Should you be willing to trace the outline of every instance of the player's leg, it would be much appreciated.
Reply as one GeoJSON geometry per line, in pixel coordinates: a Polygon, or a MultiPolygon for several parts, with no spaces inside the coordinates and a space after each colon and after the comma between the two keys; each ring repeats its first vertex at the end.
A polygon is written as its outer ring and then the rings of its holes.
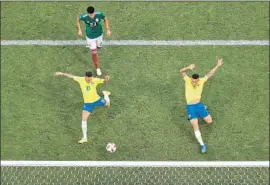
{"type": "Polygon", "coordinates": [[[96,41],[97,41],[97,48],[100,49],[102,48],[103,36],[104,35],[102,35],[98,37],[96,41]]]}
{"type": "Polygon", "coordinates": [[[199,107],[199,111],[198,111],[200,118],[204,118],[203,119],[207,124],[211,124],[212,122],[212,118],[208,111],[206,106],[204,104],[200,103],[199,107]]]}
{"type": "Polygon", "coordinates": [[[199,131],[198,118],[196,118],[189,121],[191,122],[194,132],[195,136],[197,140],[200,144],[201,152],[204,153],[205,153],[207,148],[206,147],[206,146],[203,141],[200,130],[199,131]]]}
{"type": "Polygon", "coordinates": [[[87,37],[86,36],[87,41],[87,45],[88,45],[91,52],[92,58],[92,60],[94,64],[94,66],[96,70],[98,76],[100,76],[102,74],[100,69],[99,66],[97,51],[97,43],[96,39],[90,39],[87,37]]]}
{"type": "Polygon", "coordinates": [[[109,96],[111,95],[111,92],[107,91],[102,91],[103,95],[104,93],[104,98],[101,98],[92,104],[94,104],[94,107],[99,106],[106,106],[108,109],[110,105],[110,100],[109,96]]]}
{"type": "Polygon", "coordinates": [[[108,109],[110,106],[110,100],[109,96],[111,95],[111,92],[107,91],[102,91],[102,92],[104,96],[104,98],[100,98],[96,103],[95,101],[95,106],[106,106],[108,109]]]}
{"type": "Polygon", "coordinates": [[[213,122],[212,119],[211,115],[209,115],[203,118],[204,120],[207,124],[211,124],[213,122]]]}
{"type": "Polygon", "coordinates": [[[109,96],[111,95],[111,92],[107,91],[103,91],[102,94],[103,92],[104,98],[106,101],[105,107],[106,106],[108,109],[110,106],[110,100],[109,96]]]}
{"type": "Polygon", "coordinates": [[[100,98],[99,100],[95,102],[95,106],[107,106],[105,107],[109,108],[111,104],[110,97],[108,97],[112,94],[111,93],[110,91],[102,91],[102,92],[104,96],[104,98],[100,98]]]}
{"type": "Polygon", "coordinates": [[[94,106],[94,105],[90,103],[88,104],[84,104],[83,110],[82,113],[82,126],[83,138],[78,142],[80,143],[84,143],[88,141],[87,138],[87,121],[89,116],[93,110],[94,106]]]}
{"type": "Polygon", "coordinates": [[[200,145],[201,151],[203,153],[207,152],[206,151],[206,146],[203,141],[200,130],[199,131],[199,126],[198,122],[199,124],[198,117],[199,117],[197,113],[197,106],[195,105],[187,105],[187,109],[188,117],[189,120],[192,125],[194,132],[196,138],[200,145]]]}

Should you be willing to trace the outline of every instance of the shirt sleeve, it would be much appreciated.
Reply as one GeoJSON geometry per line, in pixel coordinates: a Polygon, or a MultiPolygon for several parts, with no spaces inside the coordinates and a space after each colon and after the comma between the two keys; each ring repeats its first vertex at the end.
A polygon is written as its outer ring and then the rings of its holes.
{"type": "Polygon", "coordinates": [[[183,77],[184,81],[187,81],[189,78],[187,75],[183,77]]]}
{"type": "Polygon", "coordinates": [[[73,78],[74,81],[79,82],[80,78],[81,77],[75,76],[73,78]]]}
{"type": "Polygon", "coordinates": [[[83,22],[86,16],[87,18],[87,14],[83,14],[79,16],[79,20],[83,20],[83,22]]]}
{"type": "Polygon", "coordinates": [[[209,79],[207,78],[209,77],[205,76],[201,78],[200,77],[200,81],[203,83],[204,83],[209,79]]]}
{"type": "Polygon", "coordinates": [[[100,12],[100,16],[103,21],[105,18],[105,16],[103,12],[100,12]]]}
{"type": "Polygon", "coordinates": [[[95,79],[95,83],[96,85],[104,83],[104,79],[96,78],[95,79]]]}

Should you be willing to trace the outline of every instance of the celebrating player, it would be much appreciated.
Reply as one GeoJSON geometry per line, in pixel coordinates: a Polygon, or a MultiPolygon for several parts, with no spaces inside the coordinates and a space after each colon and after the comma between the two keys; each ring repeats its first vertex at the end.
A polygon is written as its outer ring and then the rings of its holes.
{"type": "Polygon", "coordinates": [[[108,82],[110,78],[107,74],[104,79],[96,78],[94,78],[91,72],[86,72],[85,77],[80,77],[69,74],[67,73],[57,72],[56,71],[55,76],[64,76],[72,79],[78,82],[80,86],[83,95],[84,103],[83,109],[82,112],[82,127],[83,137],[79,142],[79,143],[83,143],[87,142],[87,120],[89,116],[93,111],[96,106],[104,106],[109,107],[110,105],[110,100],[109,96],[112,94],[108,91],[103,91],[104,98],[101,98],[97,93],[96,88],[99,84],[108,82]]]}
{"type": "Polygon", "coordinates": [[[203,118],[204,121],[209,124],[212,123],[212,118],[210,114],[208,112],[206,106],[201,103],[200,102],[202,92],[204,83],[210,78],[223,63],[223,59],[219,57],[216,66],[204,77],[200,78],[198,74],[193,74],[191,78],[186,74],[187,69],[188,70],[194,70],[195,66],[196,65],[192,64],[187,67],[181,69],[180,72],[182,75],[184,79],[185,83],[185,94],[187,105],[186,107],[188,115],[188,120],[191,122],[195,135],[196,138],[200,144],[201,152],[204,153],[206,152],[207,148],[202,139],[198,123],[198,118],[203,118]]]}
{"type": "Polygon", "coordinates": [[[107,33],[107,37],[111,35],[108,18],[106,17],[105,16],[103,12],[95,12],[95,11],[94,7],[90,6],[87,9],[87,13],[83,14],[78,17],[77,16],[77,21],[78,35],[82,37],[82,32],[81,28],[80,21],[84,21],[86,26],[86,36],[87,46],[89,47],[92,54],[92,60],[94,64],[98,76],[102,75],[99,65],[97,53],[97,48],[101,48],[102,47],[103,35],[103,31],[102,27],[101,22],[103,19],[106,29],[107,33]]]}

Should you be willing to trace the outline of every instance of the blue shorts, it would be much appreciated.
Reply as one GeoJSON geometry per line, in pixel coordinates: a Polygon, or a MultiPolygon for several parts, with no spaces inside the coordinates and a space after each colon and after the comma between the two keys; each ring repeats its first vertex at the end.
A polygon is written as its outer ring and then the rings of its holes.
{"type": "Polygon", "coordinates": [[[186,108],[188,115],[188,120],[190,120],[198,118],[204,118],[208,116],[209,114],[205,105],[201,103],[196,103],[198,104],[188,105],[187,104],[186,108]]]}
{"type": "Polygon", "coordinates": [[[93,112],[93,111],[96,106],[105,106],[106,104],[106,100],[103,98],[101,98],[95,102],[91,103],[85,103],[83,107],[83,110],[87,111],[91,113],[93,112]]]}

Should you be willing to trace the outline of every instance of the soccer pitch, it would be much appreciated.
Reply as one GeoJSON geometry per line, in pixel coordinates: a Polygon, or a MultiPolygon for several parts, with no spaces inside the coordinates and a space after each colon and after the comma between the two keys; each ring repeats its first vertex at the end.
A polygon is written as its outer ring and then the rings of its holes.
{"type": "MultiPolygon", "coordinates": [[[[269,46],[106,46],[98,52],[101,69],[112,77],[108,84],[99,86],[99,92],[109,89],[112,93],[110,109],[96,108],[88,121],[88,134],[90,142],[82,145],[76,143],[82,137],[81,128],[81,109],[83,104],[81,92],[77,83],[67,79],[53,77],[54,72],[62,71],[77,75],[84,75],[85,70],[94,70],[89,50],[83,46],[1,46],[1,150],[2,160],[159,160],[163,161],[172,160],[182,161],[189,160],[269,160],[269,46]],[[217,56],[224,56],[224,65],[205,86],[202,100],[208,107],[214,121],[209,127],[201,121],[200,126],[202,135],[209,148],[207,154],[201,154],[190,124],[187,120],[184,95],[184,83],[179,73],[179,69],[194,62],[200,75],[204,75],[215,65],[217,56]],[[106,142],[115,142],[118,151],[112,154],[105,151],[106,142]]],[[[109,38],[105,36],[105,40],[269,40],[269,11],[267,2],[108,2],[91,4],[108,15],[113,35],[109,38]],[[165,6],[167,13],[161,13],[165,6]]],[[[72,2],[1,2],[1,40],[82,40],[77,34],[75,17],[84,12],[89,3],[72,2]]]]}

